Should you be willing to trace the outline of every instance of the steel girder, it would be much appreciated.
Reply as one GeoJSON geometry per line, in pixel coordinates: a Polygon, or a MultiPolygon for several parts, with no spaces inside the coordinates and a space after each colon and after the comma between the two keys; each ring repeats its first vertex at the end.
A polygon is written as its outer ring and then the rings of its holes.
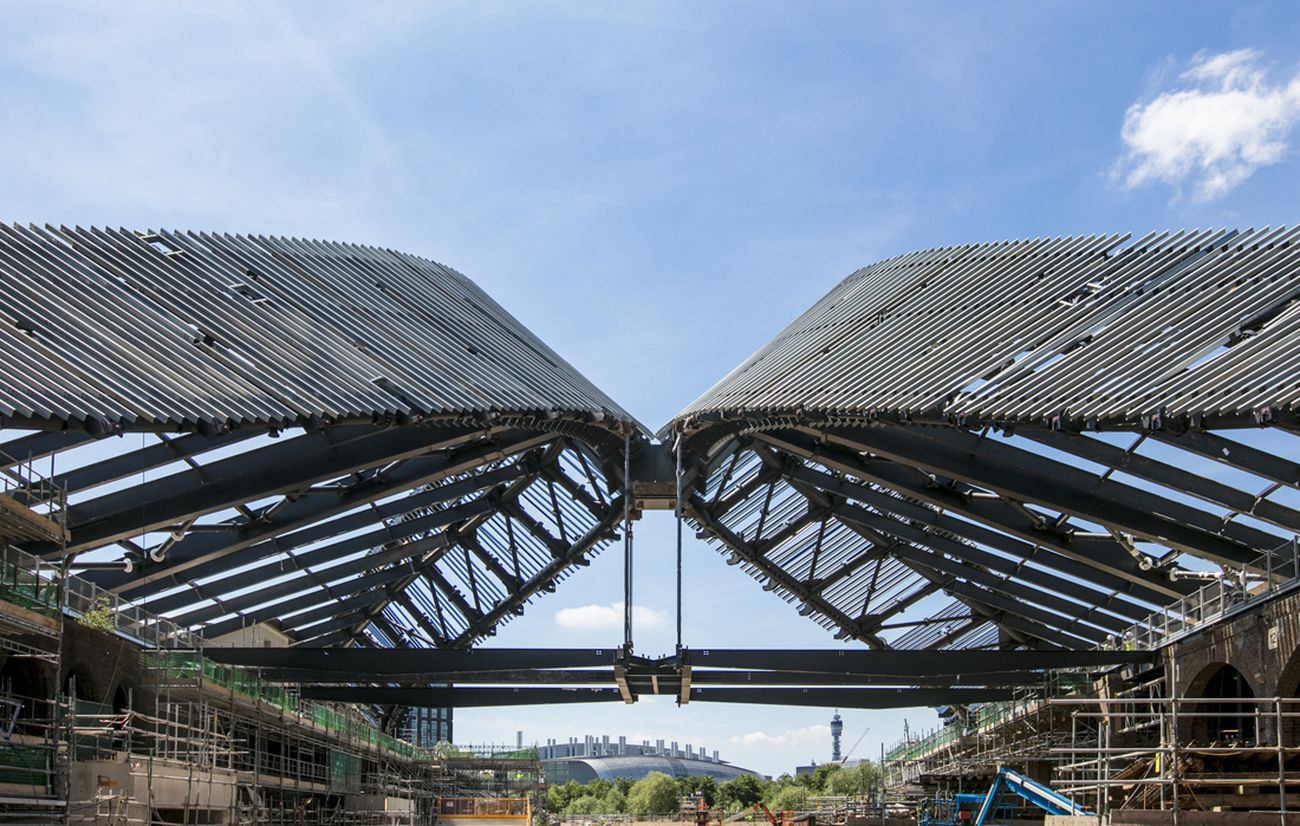
{"type": "Polygon", "coordinates": [[[212,459],[197,447],[198,434],[171,441],[186,444],[183,457],[152,436],[143,447],[59,475],[86,484],[71,491],[68,514],[71,538],[66,547],[33,546],[51,556],[67,552],[75,568],[98,556],[80,575],[212,638],[257,623],[269,623],[294,639],[356,644],[464,646],[490,634],[610,540],[622,515],[621,481],[604,475],[617,463],[564,434],[521,428],[419,426],[348,426],[333,432],[283,432],[277,440],[215,438],[212,459]],[[112,485],[123,469],[169,471],[144,484],[112,485]],[[125,550],[115,567],[103,559],[113,542],[125,550]]]}
{"type": "Polygon", "coordinates": [[[209,655],[220,662],[258,668],[263,679],[300,685],[303,696],[323,700],[382,704],[483,706],[615,701],[630,702],[647,695],[671,696],[680,703],[715,702],[870,708],[902,707],[914,704],[965,704],[1009,698],[1014,689],[1047,684],[1054,669],[1093,669],[1151,662],[1152,652],[1120,651],[1047,651],[957,652],[939,659],[925,651],[683,649],[671,657],[650,660],[619,649],[541,649],[409,650],[389,651],[300,647],[292,649],[218,648],[209,655]],[[609,686],[613,688],[554,688],[558,686],[609,686]]]}

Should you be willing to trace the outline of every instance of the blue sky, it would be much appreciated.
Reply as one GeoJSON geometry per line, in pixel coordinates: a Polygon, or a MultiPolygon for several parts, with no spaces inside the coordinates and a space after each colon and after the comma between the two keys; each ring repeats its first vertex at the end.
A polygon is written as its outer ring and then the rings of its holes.
{"type": "MultiPolygon", "coordinates": [[[[77,4],[0,2],[6,32],[0,47],[0,220],[207,229],[310,236],[390,246],[442,261],[466,273],[650,427],[658,427],[850,271],[881,258],[932,245],[1048,235],[1203,226],[1261,226],[1295,222],[1300,174],[1293,129],[1300,113],[1300,11],[1289,3],[995,4],[732,3],[552,4],[77,4]]],[[[825,710],[708,707],[646,702],[631,708],[464,711],[457,718],[459,741],[514,740],[606,733],[704,743],[730,759],[773,774],[828,753],[825,710]]],[[[692,540],[688,550],[687,643],[697,646],[831,646],[832,638],[692,540]]],[[[600,626],[602,611],[556,612],[614,602],[621,573],[613,550],[501,632],[494,645],[604,645],[618,642],[619,628],[600,626]]],[[[637,529],[639,602],[664,616],[636,635],[647,654],[670,651],[672,520],[652,513],[637,529]]],[[[846,712],[848,742],[869,728],[857,757],[898,738],[903,714],[846,712]]],[[[932,725],[931,711],[908,714],[914,725],[932,725]]]]}

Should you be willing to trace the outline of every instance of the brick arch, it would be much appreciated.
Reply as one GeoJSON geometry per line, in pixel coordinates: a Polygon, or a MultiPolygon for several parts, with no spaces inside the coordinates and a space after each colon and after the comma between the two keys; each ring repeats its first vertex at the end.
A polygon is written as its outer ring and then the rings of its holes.
{"type": "Polygon", "coordinates": [[[1257,696],[1255,689],[1246,675],[1230,663],[1217,661],[1204,666],[1188,684],[1182,708],[1190,717],[1185,726],[1180,726],[1194,741],[1204,744],[1215,742],[1255,742],[1258,734],[1251,701],[1257,696]],[[1195,703],[1197,699],[1218,700],[1241,699],[1242,703],[1195,703]]]}
{"type": "Polygon", "coordinates": [[[76,697],[82,700],[100,701],[102,697],[102,691],[95,678],[94,669],[81,662],[73,662],[68,666],[63,678],[63,683],[62,687],[65,694],[70,692],[75,677],[76,697]]]}

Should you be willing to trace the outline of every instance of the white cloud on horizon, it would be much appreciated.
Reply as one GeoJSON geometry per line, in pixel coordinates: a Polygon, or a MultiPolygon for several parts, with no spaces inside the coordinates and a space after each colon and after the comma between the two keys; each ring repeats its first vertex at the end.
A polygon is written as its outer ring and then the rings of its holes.
{"type": "Polygon", "coordinates": [[[1127,109],[1121,134],[1126,150],[1113,172],[1130,189],[1155,181],[1179,188],[1190,184],[1194,201],[1210,201],[1228,193],[1262,167],[1281,162],[1289,150],[1288,137],[1300,117],[1300,70],[1283,82],[1272,82],[1261,65],[1259,53],[1249,48],[1213,55],[1198,55],[1178,78],[1180,85],[1147,101],[1137,101],[1127,109]]]}
{"type": "Polygon", "coordinates": [[[819,724],[797,729],[788,730],[778,734],[769,734],[760,730],[729,738],[730,743],[749,748],[780,748],[809,743],[829,743],[831,734],[829,725],[819,724]]]}
{"type": "MultiPolygon", "coordinates": [[[[622,627],[624,615],[624,603],[620,601],[606,605],[594,604],[560,609],[556,611],[554,619],[556,624],[563,628],[571,630],[616,630],[622,627]]],[[[633,604],[633,619],[634,627],[657,627],[663,625],[667,618],[663,613],[652,608],[633,604]]]]}

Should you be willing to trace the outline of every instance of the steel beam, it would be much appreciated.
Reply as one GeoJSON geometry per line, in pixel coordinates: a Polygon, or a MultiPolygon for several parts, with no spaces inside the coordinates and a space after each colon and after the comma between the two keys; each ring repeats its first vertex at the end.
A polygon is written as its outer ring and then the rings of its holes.
{"type": "MultiPolygon", "coordinates": [[[[864,461],[857,452],[819,443],[809,435],[784,431],[755,434],[754,439],[796,456],[880,485],[989,527],[1005,535],[1030,543],[1031,548],[1040,545],[1099,571],[1102,575],[1124,581],[1129,592],[1139,598],[1156,602],[1179,598],[1196,590],[1196,585],[1185,581],[1174,582],[1160,572],[1145,567],[1113,539],[1096,539],[1074,535],[1067,522],[1060,528],[1039,523],[1000,499],[971,497],[957,491],[923,483],[910,467],[890,461],[864,461]]],[[[953,529],[959,533],[980,542],[965,529],[953,529]]],[[[946,525],[954,525],[955,520],[945,519],[946,525]]],[[[936,513],[931,520],[944,518],[936,513]]]]}
{"type": "Polygon", "coordinates": [[[967,482],[1019,501],[1039,503],[1061,513],[1074,515],[1221,563],[1233,565],[1253,561],[1261,551],[1275,546],[1277,537],[1245,526],[1225,524],[1216,516],[1112,480],[1100,480],[1093,474],[957,428],[880,426],[851,429],[825,431],[824,438],[840,441],[846,446],[967,482]]]}
{"type": "MultiPolygon", "coordinates": [[[[371,473],[353,485],[331,492],[290,497],[256,514],[255,520],[230,524],[231,532],[190,533],[173,545],[162,563],[142,562],[137,572],[97,572],[88,578],[107,589],[138,596],[174,587],[205,573],[227,569],[225,557],[260,543],[276,553],[373,524],[380,519],[398,515],[410,509],[472,493],[484,485],[472,479],[458,481],[375,507],[364,512],[340,516],[360,507],[471,470],[496,458],[523,453],[553,440],[553,435],[518,431],[494,439],[492,443],[455,451],[448,457],[434,456],[408,461],[383,474],[371,473]],[[188,571],[189,577],[178,577],[188,571]]],[[[498,482],[518,477],[525,469],[509,467],[487,472],[482,481],[498,482]]]]}
{"type": "Polygon", "coordinates": [[[1130,663],[1147,663],[1157,660],[1155,652],[1107,650],[1057,651],[990,651],[952,650],[937,654],[932,651],[837,649],[819,651],[783,649],[752,650],[690,648],[686,654],[686,662],[697,667],[773,670],[836,674],[864,674],[904,678],[914,675],[956,675],[974,680],[982,673],[1113,666],[1130,663]]]}
{"type": "MultiPolygon", "coordinates": [[[[306,486],[405,458],[410,458],[490,435],[481,428],[416,426],[387,429],[360,425],[338,427],[306,434],[205,465],[199,470],[191,470],[82,502],[70,510],[72,539],[65,551],[73,554],[144,532],[170,526],[243,503],[302,489],[306,486]]],[[[47,553],[58,549],[42,547],[36,550],[47,553]]]]}
{"type": "Polygon", "coordinates": [[[607,702],[623,702],[617,688],[473,688],[469,689],[447,688],[421,688],[342,686],[305,687],[299,690],[302,698],[320,701],[356,703],[391,704],[419,707],[450,708],[467,708],[607,702]]]}
{"type": "Polygon", "coordinates": [[[462,671],[510,671],[525,668],[574,668],[612,666],[618,653],[617,647],[606,649],[529,649],[507,648],[453,649],[375,649],[219,647],[204,649],[203,654],[208,659],[225,664],[261,668],[286,668],[349,672],[356,675],[375,676],[410,674],[436,675],[441,672],[462,671]]]}
{"type": "Polygon", "coordinates": [[[939,689],[910,687],[894,689],[874,688],[691,688],[689,702],[702,702],[869,709],[910,708],[921,706],[964,705],[1008,700],[1015,696],[1011,688],[947,688],[939,689]]]}

